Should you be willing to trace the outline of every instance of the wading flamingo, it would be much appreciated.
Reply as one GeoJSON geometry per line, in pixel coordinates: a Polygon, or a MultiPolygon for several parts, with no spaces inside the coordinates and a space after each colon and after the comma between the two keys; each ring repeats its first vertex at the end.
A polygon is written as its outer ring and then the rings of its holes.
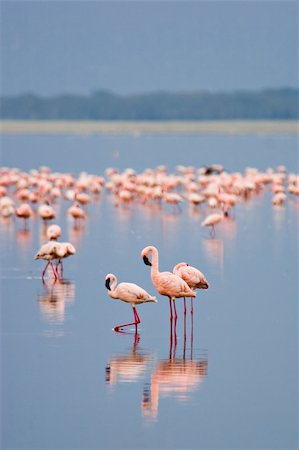
{"type": "Polygon", "coordinates": [[[153,246],[148,246],[142,250],[141,255],[145,264],[151,266],[151,279],[156,289],[160,294],[169,297],[170,315],[171,321],[173,317],[172,308],[172,302],[174,306],[174,317],[176,320],[177,316],[175,302],[175,298],[188,297],[196,297],[196,294],[181,277],[170,272],[159,272],[159,256],[157,248],[153,246]],[[149,254],[151,254],[151,262],[149,259],[149,254]]]}
{"type": "Polygon", "coordinates": [[[223,220],[223,214],[219,213],[211,213],[213,214],[209,214],[202,223],[201,226],[204,226],[211,227],[210,233],[211,237],[215,237],[215,225],[219,223],[223,220]]]}
{"type": "Polygon", "coordinates": [[[113,329],[118,332],[119,330],[123,328],[131,325],[135,325],[135,331],[137,334],[137,329],[140,319],[135,306],[147,302],[157,302],[156,297],[152,296],[139,286],[133,283],[124,282],[117,284],[117,279],[115,275],[108,273],[105,278],[105,285],[108,290],[108,294],[111,298],[118,299],[131,304],[133,311],[135,321],[131,323],[124,324],[115,326],[113,329]]]}
{"type": "MultiPolygon", "coordinates": [[[[178,263],[173,269],[173,274],[177,275],[183,279],[188,285],[192,290],[199,289],[208,289],[209,285],[203,273],[196,268],[192,266],[185,262],[178,263]]],[[[193,298],[191,298],[191,314],[193,314],[193,298]]],[[[184,297],[184,314],[186,314],[186,302],[184,297]]]]}
{"type": "Polygon", "coordinates": [[[67,257],[76,253],[74,246],[68,242],[58,242],[54,240],[50,240],[50,241],[42,245],[38,252],[35,256],[35,259],[42,259],[48,261],[42,273],[42,278],[44,281],[44,276],[46,272],[49,265],[51,266],[55,280],[60,277],[57,270],[60,262],[61,264],[61,260],[67,257]],[[51,261],[59,260],[55,269],[51,261]]]}
{"type": "Polygon", "coordinates": [[[22,203],[17,209],[16,207],[15,213],[17,217],[24,219],[24,228],[27,229],[27,222],[29,218],[33,215],[33,213],[32,209],[28,203],[22,203]]]}
{"type": "Polygon", "coordinates": [[[60,226],[56,224],[53,224],[48,227],[46,232],[48,240],[57,240],[60,236],[61,238],[62,232],[60,226]]]}

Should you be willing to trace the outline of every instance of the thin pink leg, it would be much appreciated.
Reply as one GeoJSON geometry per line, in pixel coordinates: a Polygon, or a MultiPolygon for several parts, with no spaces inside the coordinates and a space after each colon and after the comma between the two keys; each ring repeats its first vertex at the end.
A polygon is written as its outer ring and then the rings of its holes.
{"type": "Polygon", "coordinates": [[[170,319],[172,320],[173,319],[172,304],[171,298],[169,296],[169,300],[170,314],[170,319]]]}
{"type": "Polygon", "coordinates": [[[50,263],[50,261],[48,261],[42,273],[42,279],[44,279],[44,276],[50,263]]]}
{"type": "Polygon", "coordinates": [[[61,260],[60,259],[56,265],[56,272],[58,277],[62,278],[63,276],[63,265],[61,260]],[[60,274],[59,271],[59,267],[60,269],[60,274]]]}
{"type": "Polygon", "coordinates": [[[49,262],[52,269],[54,275],[54,279],[57,280],[57,278],[59,278],[58,274],[57,273],[56,269],[52,263],[51,261],[49,262]]]}
{"type": "Polygon", "coordinates": [[[174,321],[174,326],[173,330],[174,336],[174,344],[173,357],[174,359],[176,355],[177,339],[176,327],[177,325],[177,318],[175,318],[174,321]]]}
{"type": "Polygon", "coordinates": [[[184,296],[184,314],[186,317],[186,299],[184,296]]]}
{"type": "Polygon", "coordinates": [[[191,297],[191,312],[190,310],[192,317],[194,312],[193,307],[193,297],[191,297]]]}
{"type": "Polygon", "coordinates": [[[137,326],[139,322],[140,324],[140,319],[137,312],[135,307],[133,306],[132,305],[135,320],[134,322],[125,324],[118,325],[114,327],[114,331],[118,332],[121,329],[128,326],[135,325],[135,332],[137,332],[137,326]]]}
{"type": "Polygon", "coordinates": [[[173,331],[172,324],[173,320],[171,316],[170,319],[170,340],[169,355],[169,359],[172,359],[172,355],[173,339],[173,331]]]}
{"type": "Polygon", "coordinates": [[[184,341],[183,348],[183,358],[185,361],[186,345],[186,314],[184,314],[184,339],[183,343],[184,341]]]}
{"type": "Polygon", "coordinates": [[[177,314],[175,302],[175,299],[173,299],[174,311],[174,315],[175,321],[177,318],[177,314]]]}
{"type": "MultiPolygon", "coordinates": [[[[193,316],[194,318],[193,311],[193,304],[192,302],[192,306],[191,321],[191,337],[190,354],[190,358],[192,361],[193,355],[193,316]]],[[[191,298],[191,299],[193,303],[193,298],[191,298]]]]}

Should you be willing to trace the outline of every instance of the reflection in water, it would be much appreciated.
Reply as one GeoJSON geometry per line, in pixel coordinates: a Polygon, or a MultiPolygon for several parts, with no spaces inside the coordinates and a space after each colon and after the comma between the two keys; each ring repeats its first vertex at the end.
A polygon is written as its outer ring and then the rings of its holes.
{"type": "Polygon", "coordinates": [[[23,251],[21,252],[27,253],[31,243],[31,231],[28,229],[20,229],[16,231],[16,240],[19,246],[19,248],[23,251]]]}
{"type": "Polygon", "coordinates": [[[43,292],[39,294],[37,299],[42,315],[49,323],[56,324],[60,324],[64,322],[65,318],[65,305],[73,302],[75,294],[75,286],[71,281],[58,279],[56,282],[49,280],[43,283],[43,292]]]}
{"type": "Polygon", "coordinates": [[[286,212],[285,205],[274,205],[272,208],[273,222],[275,230],[279,231],[283,229],[285,221],[286,212]]]}
{"type": "Polygon", "coordinates": [[[79,248],[83,235],[86,234],[86,225],[85,223],[77,224],[70,223],[68,227],[68,237],[69,241],[73,243],[74,246],[79,248]]]}
{"type": "Polygon", "coordinates": [[[220,267],[221,276],[222,274],[223,276],[224,258],[224,244],[222,239],[204,239],[203,241],[202,239],[202,244],[204,251],[211,262],[213,264],[220,267]]]}
{"type": "Polygon", "coordinates": [[[222,221],[222,226],[223,232],[226,238],[228,238],[231,240],[235,239],[236,235],[237,225],[236,220],[231,216],[228,217],[227,216],[223,222],[222,221]]]}
{"type": "Polygon", "coordinates": [[[198,389],[203,380],[207,375],[208,362],[207,357],[203,358],[193,358],[193,325],[192,323],[190,342],[190,353],[189,358],[186,354],[186,320],[184,320],[184,333],[183,350],[181,358],[176,356],[177,349],[176,320],[170,326],[170,340],[169,359],[158,361],[152,373],[150,383],[144,389],[142,404],[142,412],[144,417],[148,419],[155,419],[158,415],[159,400],[170,396],[177,399],[182,402],[190,401],[192,392],[198,389]]]}
{"type": "MultiPolygon", "coordinates": [[[[106,367],[106,384],[111,386],[116,384],[119,382],[136,382],[145,375],[146,369],[149,363],[152,359],[152,354],[147,354],[137,348],[140,340],[140,336],[137,332],[134,337],[132,348],[128,354],[122,355],[113,356],[110,360],[106,367]]],[[[121,334],[129,335],[129,333],[122,332],[121,334]]]]}

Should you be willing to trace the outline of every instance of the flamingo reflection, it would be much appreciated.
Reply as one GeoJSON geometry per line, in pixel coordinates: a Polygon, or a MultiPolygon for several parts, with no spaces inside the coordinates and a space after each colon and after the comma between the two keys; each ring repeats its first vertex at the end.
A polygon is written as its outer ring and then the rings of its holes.
{"type": "Polygon", "coordinates": [[[48,281],[43,284],[43,292],[39,294],[37,299],[42,315],[48,322],[60,324],[64,322],[65,316],[65,305],[73,302],[75,294],[75,286],[71,281],[59,279],[55,282],[48,281]]]}
{"type": "Polygon", "coordinates": [[[176,354],[177,350],[176,319],[170,328],[170,335],[169,358],[166,360],[159,360],[152,373],[150,383],[144,389],[142,403],[142,413],[145,418],[150,419],[155,419],[158,415],[159,400],[168,397],[172,397],[181,402],[186,402],[190,400],[192,393],[198,389],[206,376],[207,376],[208,362],[207,358],[193,358],[193,323],[191,328],[190,347],[190,353],[189,358],[186,353],[186,318],[184,321],[184,336],[182,356],[177,358],[176,354]]]}
{"type": "MultiPolygon", "coordinates": [[[[110,360],[106,367],[106,384],[112,386],[118,383],[132,382],[136,382],[140,380],[145,374],[148,365],[152,358],[152,354],[147,354],[140,350],[138,347],[140,340],[140,336],[137,332],[134,335],[132,347],[131,351],[128,354],[113,356],[110,360]]],[[[120,332],[123,334],[130,335],[130,333],[120,332]]]]}

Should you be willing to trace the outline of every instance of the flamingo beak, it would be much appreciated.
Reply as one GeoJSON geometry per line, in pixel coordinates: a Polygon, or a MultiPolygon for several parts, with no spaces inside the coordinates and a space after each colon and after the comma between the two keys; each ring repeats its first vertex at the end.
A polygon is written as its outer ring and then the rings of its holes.
{"type": "Polygon", "coordinates": [[[111,366],[107,365],[105,371],[106,374],[105,379],[106,383],[110,383],[110,367],[111,366]]]}
{"type": "Polygon", "coordinates": [[[209,285],[207,281],[206,280],[202,282],[201,285],[201,289],[208,289],[209,287],[209,285]]]}
{"type": "Polygon", "coordinates": [[[107,278],[105,281],[105,285],[108,290],[111,290],[110,285],[110,278],[107,278]]]}
{"type": "Polygon", "coordinates": [[[147,265],[152,266],[152,265],[148,258],[146,258],[148,257],[144,255],[143,258],[144,263],[147,265]]]}

